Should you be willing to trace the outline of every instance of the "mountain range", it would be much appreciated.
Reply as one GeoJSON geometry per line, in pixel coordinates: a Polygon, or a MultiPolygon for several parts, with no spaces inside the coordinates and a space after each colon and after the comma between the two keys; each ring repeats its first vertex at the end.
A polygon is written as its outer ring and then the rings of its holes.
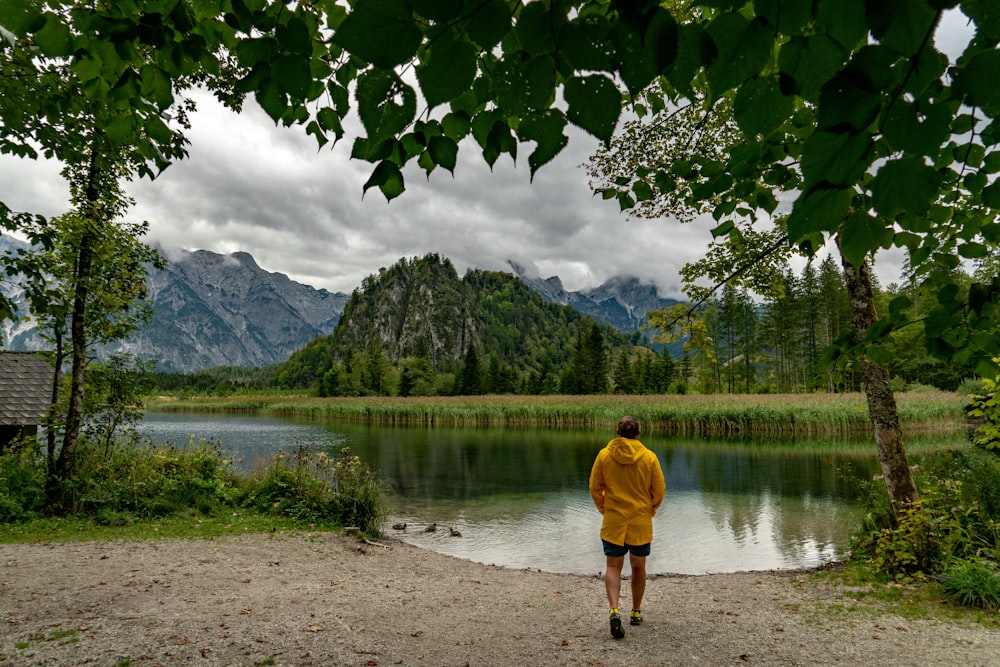
{"type": "MultiPolygon", "coordinates": [[[[316,288],[293,281],[283,274],[263,270],[249,253],[241,252],[225,255],[205,250],[191,251],[170,251],[167,268],[149,270],[149,296],[155,303],[152,320],[128,340],[101,352],[128,352],[144,360],[155,360],[159,371],[186,373],[217,366],[261,367],[283,362],[316,337],[333,333],[350,295],[316,288]]],[[[617,277],[594,289],[574,292],[565,290],[559,277],[540,278],[528,276],[523,268],[511,261],[512,272],[548,302],[571,307],[626,334],[640,330],[648,311],[673,304],[677,301],[659,297],[655,286],[630,277],[617,277]]],[[[0,322],[0,340],[7,349],[44,349],[46,345],[30,320],[0,322]]],[[[0,291],[21,303],[24,295],[14,282],[0,282],[0,291]]],[[[12,237],[0,235],[0,256],[25,245],[12,237]]]]}

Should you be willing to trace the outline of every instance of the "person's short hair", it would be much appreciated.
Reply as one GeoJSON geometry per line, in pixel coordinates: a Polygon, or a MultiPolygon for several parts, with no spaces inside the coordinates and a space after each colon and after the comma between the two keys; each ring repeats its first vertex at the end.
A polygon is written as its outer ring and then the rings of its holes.
{"type": "Polygon", "coordinates": [[[640,431],[638,420],[632,416],[624,416],[619,420],[616,432],[619,436],[631,439],[635,439],[639,435],[640,431]]]}

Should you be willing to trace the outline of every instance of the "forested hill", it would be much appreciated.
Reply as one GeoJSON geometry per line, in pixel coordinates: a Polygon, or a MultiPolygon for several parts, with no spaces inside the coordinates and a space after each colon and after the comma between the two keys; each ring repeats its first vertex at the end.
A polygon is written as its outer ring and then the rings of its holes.
{"type": "MultiPolygon", "coordinates": [[[[290,357],[279,376],[287,386],[314,386],[334,367],[342,385],[345,375],[353,375],[355,384],[378,383],[377,375],[410,374],[436,378],[450,374],[460,383],[462,368],[469,368],[469,354],[484,368],[500,373],[512,391],[532,373],[555,380],[560,370],[570,362],[582,332],[598,331],[605,344],[604,363],[629,344],[624,336],[609,325],[601,325],[570,307],[549,303],[523,281],[509,273],[470,270],[461,279],[450,261],[434,253],[421,258],[405,259],[366,278],[345,304],[339,323],[331,335],[316,339],[290,357]]],[[[385,387],[367,386],[366,391],[385,391],[385,387]]],[[[342,393],[329,386],[329,393],[342,393]]],[[[505,387],[488,387],[498,391],[505,387]]]]}

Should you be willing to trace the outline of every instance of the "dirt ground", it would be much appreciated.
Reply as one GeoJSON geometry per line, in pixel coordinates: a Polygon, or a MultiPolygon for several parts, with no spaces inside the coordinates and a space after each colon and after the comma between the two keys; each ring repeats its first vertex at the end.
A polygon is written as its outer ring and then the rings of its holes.
{"type": "MultiPolygon", "coordinates": [[[[626,638],[616,641],[609,634],[603,581],[597,578],[498,568],[448,557],[388,538],[376,545],[336,534],[303,532],[198,540],[56,544],[0,545],[0,665],[201,666],[425,665],[429,666],[584,665],[1000,665],[1000,635],[976,625],[905,619],[888,613],[875,602],[854,600],[851,591],[803,573],[751,573],[653,578],[648,582],[642,627],[626,626],[626,638]]],[[[630,606],[627,581],[621,606],[630,606]]]]}

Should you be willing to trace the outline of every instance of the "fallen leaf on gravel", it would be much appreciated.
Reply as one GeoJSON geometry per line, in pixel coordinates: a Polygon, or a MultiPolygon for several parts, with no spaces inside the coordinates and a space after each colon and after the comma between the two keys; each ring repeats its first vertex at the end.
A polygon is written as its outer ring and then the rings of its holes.
{"type": "Polygon", "coordinates": [[[307,629],[311,632],[319,632],[324,630],[326,629],[322,626],[318,625],[309,625],[307,629]]]}

